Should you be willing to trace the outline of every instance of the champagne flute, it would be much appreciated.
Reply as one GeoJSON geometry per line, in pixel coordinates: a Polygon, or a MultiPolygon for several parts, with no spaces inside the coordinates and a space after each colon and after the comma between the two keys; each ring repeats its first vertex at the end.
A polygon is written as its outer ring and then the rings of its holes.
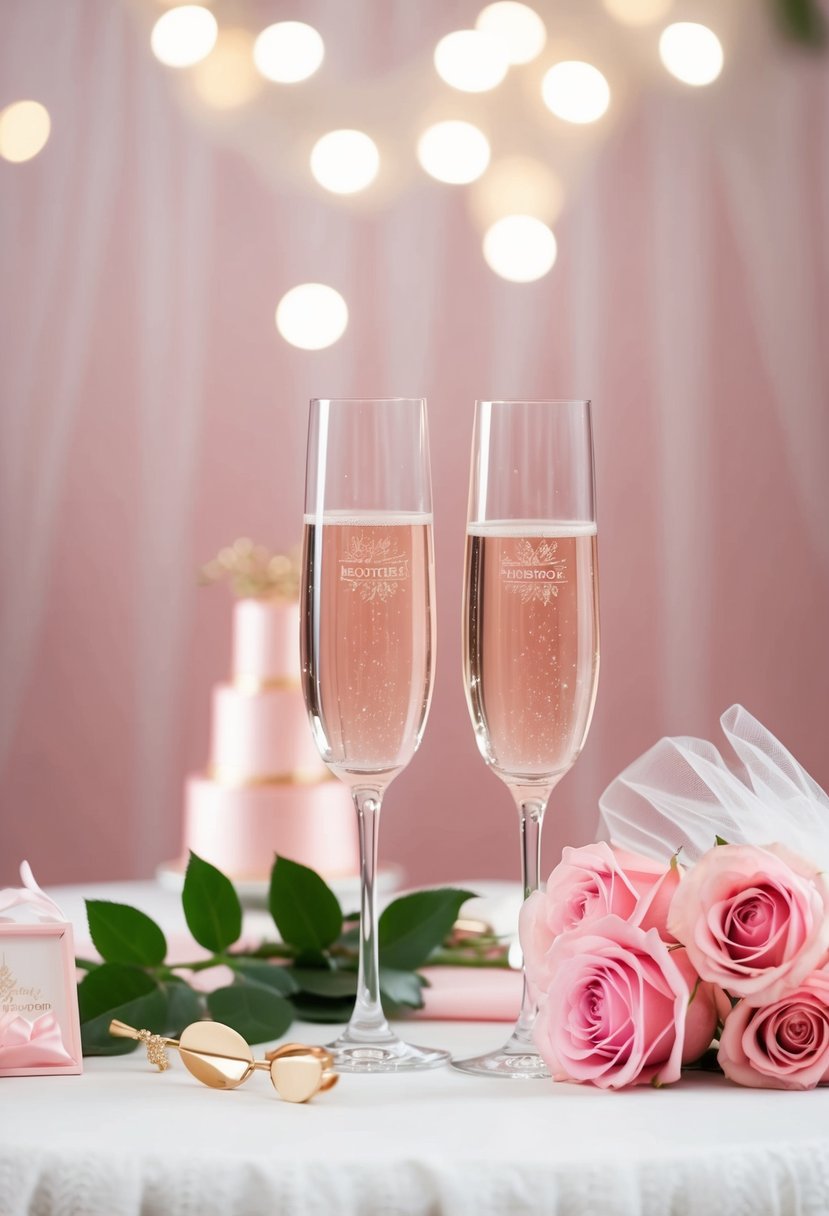
{"type": "Polygon", "coordinates": [[[399,1071],[435,1067],[449,1058],[449,1052],[419,1048],[402,1041],[390,1030],[381,1005],[375,894],[379,817],[385,789],[410,761],[421,740],[432,693],[435,646],[434,577],[431,488],[425,399],[317,400],[311,401],[307,456],[305,526],[301,599],[301,658],[304,695],[315,741],[326,764],[351,790],[358,818],[361,856],[361,903],[357,997],[348,1027],[331,1047],[337,1068],[344,1071],[399,1071]]]}
{"type": "MultiPolygon", "coordinates": [[[[599,662],[597,556],[590,404],[585,401],[477,401],[470,482],[463,626],[465,691],[477,742],[484,759],[508,787],[519,812],[524,899],[538,888],[542,821],[551,791],[577,759],[586,739],[595,701],[599,662]]],[[[531,1038],[537,1006],[525,978],[520,1017],[508,1042],[497,1052],[452,1063],[458,1069],[475,1074],[528,1078],[549,1076],[531,1038]]]]}

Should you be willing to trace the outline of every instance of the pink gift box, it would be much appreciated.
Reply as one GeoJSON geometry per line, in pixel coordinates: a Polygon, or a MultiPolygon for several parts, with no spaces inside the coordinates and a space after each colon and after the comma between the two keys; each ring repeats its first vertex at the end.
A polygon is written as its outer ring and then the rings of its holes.
{"type": "Polygon", "coordinates": [[[0,1076],[54,1075],[59,1074],[78,1075],[83,1071],[72,928],[66,921],[32,924],[0,920],[0,1076]]]}

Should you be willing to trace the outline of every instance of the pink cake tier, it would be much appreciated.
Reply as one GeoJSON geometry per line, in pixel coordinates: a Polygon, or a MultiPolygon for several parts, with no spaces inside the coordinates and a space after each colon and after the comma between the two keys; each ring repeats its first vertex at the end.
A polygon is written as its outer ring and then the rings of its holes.
{"type": "Polygon", "coordinates": [[[213,689],[212,738],[209,773],[223,784],[237,785],[252,781],[256,782],[294,779],[300,782],[318,781],[328,774],[314,741],[300,690],[276,689],[253,693],[242,690],[232,685],[220,685],[213,689]]]}
{"type": "Polygon", "coordinates": [[[276,853],[309,866],[330,879],[360,872],[354,813],[348,789],[334,778],[310,785],[274,784],[228,787],[201,776],[191,776],[186,785],[184,832],[185,845],[235,879],[265,879],[269,875],[276,853]]]}
{"type": "Polygon", "coordinates": [[[268,688],[300,688],[299,637],[299,607],[296,601],[274,598],[242,598],[234,603],[233,648],[232,670],[234,685],[250,691],[258,691],[268,688]]]}
{"type": "Polygon", "coordinates": [[[185,795],[184,851],[192,850],[236,879],[264,879],[269,875],[275,852],[307,865],[332,878],[359,872],[356,820],[348,790],[329,775],[313,740],[300,684],[298,604],[281,598],[242,598],[234,603],[232,682],[214,687],[208,774],[188,778],[185,795]]]}

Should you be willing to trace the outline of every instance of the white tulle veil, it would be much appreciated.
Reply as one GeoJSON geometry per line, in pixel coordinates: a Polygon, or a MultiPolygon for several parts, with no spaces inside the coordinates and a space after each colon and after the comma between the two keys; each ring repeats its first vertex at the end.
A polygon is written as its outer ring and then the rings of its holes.
{"type": "Polygon", "coordinates": [[[608,786],[600,800],[600,834],[619,846],[662,860],[681,848],[683,862],[693,862],[714,844],[717,835],[731,843],[781,843],[824,868],[829,868],[829,798],[782,744],[767,729],[740,705],[734,705],[721,716],[720,723],[734,754],[725,760],[712,743],[691,737],[663,738],[635,761],[608,786]]]}

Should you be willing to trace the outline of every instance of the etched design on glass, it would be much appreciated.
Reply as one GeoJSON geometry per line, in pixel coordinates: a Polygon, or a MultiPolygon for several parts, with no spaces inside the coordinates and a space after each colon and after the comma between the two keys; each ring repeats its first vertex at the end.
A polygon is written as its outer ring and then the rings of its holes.
{"type": "Polygon", "coordinates": [[[394,548],[391,539],[360,533],[349,538],[346,554],[339,562],[340,581],[344,582],[365,601],[379,600],[385,602],[396,595],[401,582],[409,580],[408,556],[394,548]]]}
{"type": "Polygon", "coordinates": [[[515,547],[515,557],[509,557],[505,552],[501,559],[501,578],[510,591],[518,595],[524,604],[534,601],[546,604],[558,596],[559,587],[566,582],[566,559],[556,557],[559,543],[555,540],[542,539],[536,548],[525,538],[518,541],[515,547]]]}

